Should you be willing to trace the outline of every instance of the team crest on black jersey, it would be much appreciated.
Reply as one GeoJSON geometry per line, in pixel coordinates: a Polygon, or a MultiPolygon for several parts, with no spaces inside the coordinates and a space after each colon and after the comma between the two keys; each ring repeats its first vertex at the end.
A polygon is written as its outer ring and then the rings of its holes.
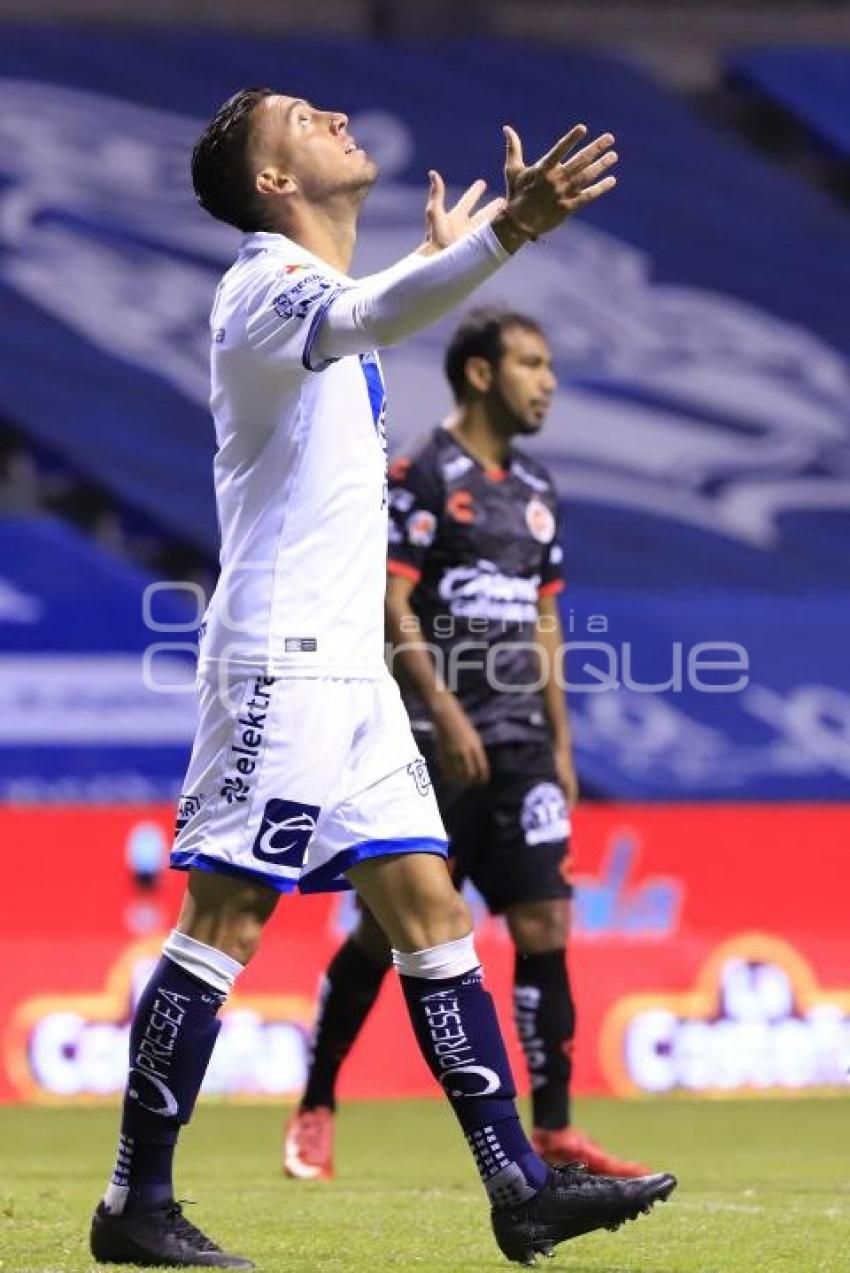
{"type": "Polygon", "coordinates": [[[526,505],[526,521],[528,528],[535,540],[543,544],[548,544],[554,539],[556,527],[554,515],[545,503],[534,496],[526,505]]]}
{"type": "Polygon", "coordinates": [[[411,544],[421,547],[428,547],[433,542],[437,526],[437,520],[434,514],[424,509],[416,509],[409,517],[407,521],[407,537],[411,544]]]}

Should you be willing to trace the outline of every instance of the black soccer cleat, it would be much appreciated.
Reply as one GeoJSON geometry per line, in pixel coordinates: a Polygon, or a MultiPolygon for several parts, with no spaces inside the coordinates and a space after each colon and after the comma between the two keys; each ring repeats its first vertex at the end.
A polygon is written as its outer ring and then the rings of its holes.
{"type": "Polygon", "coordinates": [[[606,1177],[591,1174],[581,1167],[572,1165],[553,1169],[545,1186],[526,1202],[510,1207],[491,1210],[491,1221],[498,1246],[507,1259],[526,1265],[533,1265],[537,1255],[549,1256],[557,1244],[598,1229],[614,1229],[644,1212],[649,1212],[655,1201],[665,1201],[676,1187],[676,1178],[667,1173],[632,1178],[606,1177]]]}
{"type": "Polygon", "coordinates": [[[178,1201],[172,1200],[149,1209],[136,1209],[119,1214],[109,1212],[102,1201],[98,1206],[91,1222],[90,1251],[98,1263],[129,1264],[143,1267],[184,1268],[200,1267],[245,1270],[256,1268],[252,1261],[225,1252],[186,1218],[178,1201]]]}

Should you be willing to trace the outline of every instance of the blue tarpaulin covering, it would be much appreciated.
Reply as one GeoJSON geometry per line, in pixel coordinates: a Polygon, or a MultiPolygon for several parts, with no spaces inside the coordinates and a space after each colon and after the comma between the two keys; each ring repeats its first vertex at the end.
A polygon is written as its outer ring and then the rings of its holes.
{"type": "MultiPolygon", "coordinates": [[[[427,169],[436,166],[455,189],[481,174],[499,188],[503,122],[513,122],[533,157],[576,119],[616,132],[621,160],[619,189],[565,230],[522,252],[481,293],[535,314],[551,339],[561,388],[536,451],[553,469],[563,500],[569,585],[564,610],[574,643],[586,637],[587,614],[603,613],[619,674],[600,688],[575,687],[572,696],[580,768],[591,791],[611,797],[836,799],[850,790],[850,688],[845,666],[850,617],[846,588],[850,558],[850,226],[830,202],[713,131],[638,71],[598,55],[478,42],[427,47],[170,32],[111,34],[7,27],[0,48],[0,299],[3,311],[0,410],[174,532],[210,549],[217,541],[211,477],[213,438],[207,408],[208,310],[217,278],[233,256],[240,236],[197,210],[187,183],[188,155],[200,128],[220,100],[245,83],[266,83],[350,113],[353,135],[378,158],[383,173],[364,214],[354,273],[389,264],[421,240],[427,169]],[[717,641],[746,649],[746,685],[719,693],[688,681],[646,694],[623,683],[623,642],[639,678],[662,680],[677,641],[686,665],[693,648],[717,641]]],[[[387,353],[392,450],[441,416],[449,402],[439,365],[450,321],[387,353]]]]}
{"type": "Polygon", "coordinates": [[[726,58],[726,72],[732,82],[786,112],[809,131],[813,139],[845,160],[850,160],[850,48],[800,44],[800,46],[773,46],[738,51],[726,58]]]}

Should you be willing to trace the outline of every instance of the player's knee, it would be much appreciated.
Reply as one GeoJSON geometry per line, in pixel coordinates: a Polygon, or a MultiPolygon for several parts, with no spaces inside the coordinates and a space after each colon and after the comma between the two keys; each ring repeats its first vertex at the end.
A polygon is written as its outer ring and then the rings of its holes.
{"type": "Polygon", "coordinates": [[[451,936],[446,940],[456,940],[471,933],[473,929],[473,919],[468,905],[460,893],[454,891],[449,907],[449,912],[447,921],[451,928],[451,936]]]}
{"type": "Polygon", "coordinates": [[[471,915],[465,901],[450,885],[444,892],[426,894],[415,899],[410,906],[393,916],[391,937],[393,946],[396,950],[411,951],[430,949],[459,939],[471,933],[473,927],[471,915]]]}
{"type": "Polygon", "coordinates": [[[223,939],[226,952],[241,963],[247,965],[259,949],[265,921],[255,913],[247,911],[229,917],[223,939]]]}
{"type": "Polygon", "coordinates": [[[420,943],[421,948],[433,947],[465,937],[473,931],[473,923],[470,911],[464,899],[454,888],[450,886],[441,897],[432,899],[431,904],[419,917],[423,931],[420,943]]]}
{"type": "Polygon", "coordinates": [[[264,885],[194,872],[191,878],[177,928],[188,936],[223,952],[245,966],[258,950],[264,925],[273,913],[278,900],[278,894],[264,885]]]}
{"type": "Polygon", "coordinates": [[[506,917],[513,941],[517,949],[524,954],[543,953],[564,948],[567,944],[569,933],[569,905],[562,898],[517,904],[507,910],[506,917]]]}

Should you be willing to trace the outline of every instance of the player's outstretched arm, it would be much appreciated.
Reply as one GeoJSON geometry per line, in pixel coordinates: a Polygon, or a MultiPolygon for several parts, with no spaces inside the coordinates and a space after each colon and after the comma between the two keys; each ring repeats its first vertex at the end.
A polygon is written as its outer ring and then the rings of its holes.
{"type": "Polygon", "coordinates": [[[616,160],[611,133],[603,135],[568,157],[587,132],[580,124],[568,132],[535,165],[524,165],[520,141],[512,129],[506,129],[506,205],[491,221],[474,228],[438,254],[425,258],[415,254],[385,271],[344,288],[329,302],[313,346],[314,363],[389,346],[428,326],[465,300],[522,245],[559,225],[572,214],[612,188],[616,180],[606,173],[616,160]]]}

